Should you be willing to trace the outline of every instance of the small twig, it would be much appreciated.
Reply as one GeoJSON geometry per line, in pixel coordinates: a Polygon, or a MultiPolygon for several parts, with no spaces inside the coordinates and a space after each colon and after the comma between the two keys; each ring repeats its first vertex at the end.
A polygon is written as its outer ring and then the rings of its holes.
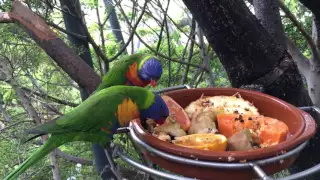
{"type": "Polygon", "coordinates": [[[35,121],[29,120],[23,120],[25,121],[21,121],[17,122],[5,127],[5,128],[0,129],[0,133],[1,133],[6,130],[18,125],[22,123],[29,122],[27,123],[32,123],[35,121]]]}
{"type": "MultiPolygon", "coordinates": [[[[159,38],[156,48],[156,51],[159,52],[160,47],[162,39],[162,36],[164,29],[165,24],[167,21],[165,14],[163,16],[163,20],[161,24],[161,26],[159,38]]],[[[166,8],[165,13],[167,13],[169,5],[169,1],[168,4],[166,8]]]]}
{"type": "MultiPolygon", "coordinates": [[[[171,47],[170,36],[169,32],[168,23],[166,16],[164,16],[165,27],[166,29],[167,38],[168,52],[168,57],[171,58],[171,47]]],[[[172,86],[171,85],[171,70],[172,72],[171,65],[171,61],[168,61],[168,87],[172,86]]],[[[167,12],[170,2],[170,0],[168,0],[168,4],[167,5],[166,10],[167,12]]]]}
{"type": "Polygon", "coordinates": [[[66,101],[50,96],[49,95],[34,91],[28,88],[24,87],[20,88],[29,93],[31,93],[32,96],[33,94],[40,97],[44,99],[50,100],[59,104],[67,105],[68,106],[73,107],[77,107],[78,105],[78,104],[66,101]]]}
{"type": "Polygon", "coordinates": [[[197,88],[202,79],[204,72],[205,71],[201,71],[200,76],[198,79],[198,80],[195,85],[195,88],[197,88]]]}
{"type": "MultiPolygon", "coordinates": [[[[118,53],[109,60],[111,62],[119,57],[129,44],[133,37],[136,32],[136,27],[137,29],[138,25],[142,18],[145,12],[145,9],[149,0],[145,0],[145,2],[142,10],[140,15],[138,19],[133,27],[132,26],[129,22],[128,18],[124,12],[123,11],[123,16],[125,16],[125,20],[126,18],[128,24],[129,24],[131,28],[131,32],[127,42],[122,46],[118,53]]],[[[122,11],[124,10],[121,7],[122,11]]]]}
{"type": "Polygon", "coordinates": [[[317,54],[317,50],[316,46],[311,37],[305,30],[303,27],[303,25],[296,19],[295,15],[291,13],[291,12],[285,5],[281,0],[279,0],[279,5],[280,7],[284,12],[287,16],[298,29],[301,33],[306,39],[313,53],[317,54]]]}
{"type": "Polygon", "coordinates": [[[122,0],[121,0],[117,2],[116,3],[113,7],[112,5],[112,9],[110,9],[110,11],[106,17],[106,18],[102,24],[102,26],[105,26],[106,23],[110,17],[112,13],[112,11],[114,11],[116,6],[122,2],[122,0]]]}
{"type": "MultiPolygon", "coordinates": [[[[144,41],[137,32],[134,31],[135,34],[141,42],[142,43],[151,51],[156,55],[163,58],[167,59],[167,60],[183,64],[192,66],[193,67],[202,68],[201,66],[190,63],[185,62],[175,58],[171,58],[163,54],[158,52],[155,50],[144,41]]],[[[129,20],[128,19],[125,15],[124,11],[121,5],[118,6],[120,6],[120,10],[124,17],[128,25],[131,29],[133,28],[131,24],[129,24],[129,20]]]]}
{"type": "MultiPolygon", "coordinates": [[[[190,46],[188,55],[187,62],[190,63],[193,55],[193,51],[195,40],[195,34],[196,22],[194,18],[192,18],[192,25],[190,34],[189,38],[191,35],[191,39],[193,39],[193,41],[191,41],[191,45],[190,46]]],[[[188,65],[187,65],[182,79],[182,83],[180,84],[185,84],[187,80],[187,74],[188,76],[190,66],[188,65]]]]}
{"type": "Polygon", "coordinates": [[[60,157],[66,160],[74,163],[78,163],[82,165],[93,165],[93,161],[91,160],[86,159],[77,157],[66,153],[57,148],[56,150],[56,154],[60,157]]]}
{"type": "Polygon", "coordinates": [[[70,35],[74,37],[82,40],[86,40],[87,38],[88,37],[79,34],[68,31],[55,24],[51,22],[47,22],[48,25],[68,35],[70,35]]]}
{"type": "MultiPolygon", "coordinates": [[[[167,11],[166,13],[162,6],[159,6],[159,7],[167,18],[171,21],[178,30],[186,36],[189,37],[187,33],[182,30],[177,23],[175,23],[173,19],[167,14],[167,11]]],[[[196,44],[199,48],[201,46],[195,41],[194,40],[195,46],[196,44]]],[[[153,3],[155,3],[154,1],[153,3]]]]}

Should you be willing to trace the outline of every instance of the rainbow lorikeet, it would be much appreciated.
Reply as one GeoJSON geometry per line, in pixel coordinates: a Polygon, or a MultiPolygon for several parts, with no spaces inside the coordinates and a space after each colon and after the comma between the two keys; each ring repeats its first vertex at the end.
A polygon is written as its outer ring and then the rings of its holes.
{"type": "Polygon", "coordinates": [[[150,84],[154,87],[156,86],[157,82],[160,78],[163,70],[162,65],[158,59],[154,56],[149,55],[145,54],[138,53],[128,56],[126,56],[118,61],[103,77],[102,82],[98,87],[95,92],[108,87],[116,85],[122,85],[135,86],[144,87],[150,84]]]}
{"type": "Polygon", "coordinates": [[[163,124],[169,113],[167,105],[159,95],[141,87],[131,86],[113,86],[101,90],[95,93],[70,112],[54,120],[45,123],[32,129],[26,131],[27,134],[35,134],[35,136],[29,139],[30,140],[45,134],[51,134],[47,141],[32,155],[26,160],[16,169],[3,179],[7,180],[11,180],[15,179],[27,169],[56,148],[66,143],[74,141],[85,141],[100,144],[103,148],[107,145],[118,127],[127,126],[132,119],[138,118],[142,121],[146,121],[147,118],[154,119],[158,124],[163,124]]]}

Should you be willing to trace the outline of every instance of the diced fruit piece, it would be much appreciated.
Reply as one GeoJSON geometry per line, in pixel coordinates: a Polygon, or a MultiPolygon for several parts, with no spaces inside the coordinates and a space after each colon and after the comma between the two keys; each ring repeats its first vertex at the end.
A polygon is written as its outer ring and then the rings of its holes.
{"type": "Polygon", "coordinates": [[[214,112],[210,111],[206,111],[208,112],[202,112],[197,115],[191,122],[191,125],[188,131],[188,134],[202,134],[211,133],[215,133],[218,131],[216,127],[215,120],[216,116],[214,112]]]}
{"type": "Polygon", "coordinates": [[[170,115],[166,120],[165,123],[161,125],[154,128],[154,131],[161,132],[163,132],[172,136],[177,137],[186,135],[186,132],[182,129],[181,125],[174,120],[170,115]]]}
{"type": "Polygon", "coordinates": [[[241,131],[234,134],[227,140],[228,148],[231,151],[237,151],[253,149],[252,143],[252,139],[250,131],[247,129],[245,129],[241,131]]]}
{"type": "Polygon", "coordinates": [[[170,114],[176,121],[176,122],[180,124],[183,129],[183,130],[187,131],[189,128],[191,124],[190,120],[183,108],[176,102],[170,97],[168,96],[163,95],[162,98],[164,100],[168,107],[170,114]]]}
{"type": "Polygon", "coordinates": [[[218,114],[217,117],[218,124],[218,128],[219,132],[226,136],[227,138],[231,136],[235,133],[240,131],[244,129],[251,129],[254,131],[258,130],[260,127],[260,119],[264,117],[262,116],[243,115],[235,114],[218,114]]]}
{"type": "Polygon", "coordinates": [[[233,135],[235,131],[234,127],[235,123],[235,119],[237,116],[238,115],[230,114],[218,114],[217,116],[218,128],[219,132],[223,135],[227,137],[227,138],[233,135]]]}
{"type": "Polygon", "coordinates": [[[201,150],[220,151],[225,151],[227,147],[227,138],[224,136],[220,134],[191,134],[193,135],[189,135],[178,137],[176,137],[172,142],[177,145],[189,148],[197,149],[201,150]]]}
{"type": "Polygon", "coordinates": [[[261,146],[269,146],[274,145],[286,140],[287,135],[289,131],[289,129],[287,125],[283,122],[269,117],[264,117],[263,120],[263,122],[261,122],[262,126],[261,131],[261,146]]]}
{"type": "Polygon", "coordinates": [[[217,117],[218,125],[218,129],[220,133],[224,135],[228,138],[234,134],[243,130],[244,129],[250,129],[254,143],[260,143],[261,147],[265,147],[277,144],[285,140],[287,136],[289,129],[285,123],[276,119],[268,117],[262,116],[239,115],[231,114],[218,114],[217,117]]]}

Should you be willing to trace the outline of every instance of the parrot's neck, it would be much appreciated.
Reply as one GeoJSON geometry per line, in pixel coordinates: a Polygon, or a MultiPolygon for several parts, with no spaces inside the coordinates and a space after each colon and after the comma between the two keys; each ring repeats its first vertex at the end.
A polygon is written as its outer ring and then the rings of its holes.
{"type": "Polygon", "coordinates": [[[126,74],[126,76],[127,80],[126,85],[138,86],[143,87],[147,86],[150,82],[143,81],[139,78],[138,71],[138,67],[137,62],[135,62],[131,65],[130,65],[126,74]]]}

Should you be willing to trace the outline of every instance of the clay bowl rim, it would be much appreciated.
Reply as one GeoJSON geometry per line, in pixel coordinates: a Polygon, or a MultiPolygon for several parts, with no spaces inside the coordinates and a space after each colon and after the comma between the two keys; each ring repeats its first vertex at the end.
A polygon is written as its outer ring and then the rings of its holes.
{"type": "Polygon", "coordinates": [[[280,143],[277,145],[261,149],[248,150],[244,151],[230,151],[216,152],[201,150],[193,149],[180,146],[160,140],[151,135],[148,131],[143,128],[140,122],[140,119],[136,119],[132,121],[133,128],[137,134],[139,138],[143,139],[146,143],[156,148],[169,153],[189,158],[195,158],[203,160],[227,161],[229,162],[233,161],[250,160],[257,160],[265,158],[276,155],[284,151],[287,151],[297,146],[298,142],[293,140],[300,137],[303,133],[305,129],[306,123],[304,118],[301,112],[294,106],[278,98],[262,93],[254,91],[247,90],[234,88],[194,88],[190,89],[175,90],[162,94],[171,97],[170,94],[175,93],[182,93],[187,91],[216,90],[230,90],[235,92],[243,93],[247,93],[258,96],[262,98],[267,98],[272,100],[291,110],[302,122],[302,127],[301,125],[295,134],[291,135],[291,137],[285,141],[280,143]],[[228,159],[232,157],[232,160],[228,159]]]}

